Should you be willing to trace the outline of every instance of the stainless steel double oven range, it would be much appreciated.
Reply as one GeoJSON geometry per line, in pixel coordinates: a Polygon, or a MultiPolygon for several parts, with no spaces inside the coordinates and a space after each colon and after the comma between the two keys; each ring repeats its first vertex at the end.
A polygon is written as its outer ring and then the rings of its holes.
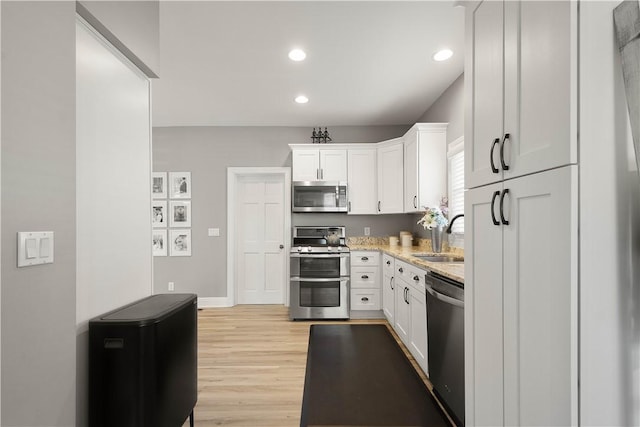
{"type": "Polygon", "coordinates": [[[350,252],[346,244],[345,227],[339,226],[325,226],[321,227],[295,226],[293,230],[292,246],[290,256],[290,316],[291,320],[302,319],[349,319],[349,308],[350,252]]]}

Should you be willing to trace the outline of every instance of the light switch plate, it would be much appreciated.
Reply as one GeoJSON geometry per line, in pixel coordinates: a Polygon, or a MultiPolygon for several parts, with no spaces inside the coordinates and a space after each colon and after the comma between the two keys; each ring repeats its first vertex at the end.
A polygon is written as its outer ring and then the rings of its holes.
{"type": "Polygon", "coordinates": [[[54,255],[54,233],[51,231],[47,232],[18,232],[17,240],[18,262],[18,267],[25,267],[43,264],[53,263],[54,255]]]}

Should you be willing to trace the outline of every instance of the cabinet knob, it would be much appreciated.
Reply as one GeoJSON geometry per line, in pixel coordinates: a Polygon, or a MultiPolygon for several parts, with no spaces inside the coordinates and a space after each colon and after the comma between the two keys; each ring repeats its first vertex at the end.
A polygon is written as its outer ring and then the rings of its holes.
{"type": "Polygon", "coordinates": [[[392,263],[390,261],[386,261],[386,264],[389,265],[392,263]]]}
{"type": "Polygon", "coordinates": [[[401,267],[397,270],[401,273],[403,273],[403,271],[404,271],[402,267],[401,267]]]}
{"type": "Polygon", "coordinates": [[[419,281],[419,276],[415,275],[413,278],[414,281],[419,281]]]}
{"type": "Polygon", "coordinates": [[[367,297],[363,297],[362,296],[361,301],[366,302],[370,301],[369,300],[369,298],[367,297]]]}
{"type": "Polygon", "coordinates": [[[370,277],[367,275],[362,275],[361,278],[363,279],[367,279],[370,277]]]}
{"type": "Polygon", "coordinates": [[[364,256],[366,257],[361,257],[361,260],[364,261],[368,261],[369,260],[368,257],[364,256]]]}

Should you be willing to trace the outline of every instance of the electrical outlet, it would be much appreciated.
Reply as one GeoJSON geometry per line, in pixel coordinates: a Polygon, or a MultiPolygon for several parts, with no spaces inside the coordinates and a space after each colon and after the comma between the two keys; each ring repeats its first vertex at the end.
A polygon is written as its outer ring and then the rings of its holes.
{"type": "Polygon", "coordinates": [[[364,227],[364,234],[365,236],[369,236],[370,234],[370,227],[364,227]]]}
{"type": "Polygon", "coordinates": [[[168,282],[168,291],[173,292],[174,290],[174,282],[168,282]]]}

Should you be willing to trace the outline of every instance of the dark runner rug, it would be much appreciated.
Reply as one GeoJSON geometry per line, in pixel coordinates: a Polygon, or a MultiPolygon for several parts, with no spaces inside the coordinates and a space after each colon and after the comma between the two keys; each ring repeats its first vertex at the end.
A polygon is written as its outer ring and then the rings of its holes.
{"type": "Polygon", "coordinates": [[[311,325],[301,417],[301,426],[446,426],[451,425],[431,394],[385,325],[311,325]]]}

